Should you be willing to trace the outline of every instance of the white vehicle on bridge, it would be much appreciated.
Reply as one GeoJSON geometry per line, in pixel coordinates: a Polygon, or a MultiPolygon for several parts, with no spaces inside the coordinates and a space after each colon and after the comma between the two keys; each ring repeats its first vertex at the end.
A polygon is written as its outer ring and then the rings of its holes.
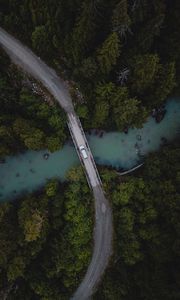
{"type": "Polygon", "coordinates": [[[79,148],[83,158],[86,159],[88,158],[87,152],[84,146],[82,145],[81,144],[79,148]]]}

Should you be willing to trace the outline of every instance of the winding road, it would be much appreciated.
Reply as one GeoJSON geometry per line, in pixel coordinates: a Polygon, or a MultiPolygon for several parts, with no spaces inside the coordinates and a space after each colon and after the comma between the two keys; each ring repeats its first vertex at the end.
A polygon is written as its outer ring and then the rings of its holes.
{"type": "Polygon", "coordinates": [[[105,196],[102,186],[101,180],[95,164],[94,159],[86,139],[81,123],[74,110],[71,98],[67,88],[62,80],[59,78],[54,70],[50,68],[29,49],[18,41],[4,30],[0,28],[0,44],[8,54],[14,63],[20,66],[26,72],[40,81],[45,86],[58,102],[65,111],[67,113],[68,125],[73,141],[80,159],[85,171],[89,186],[91,187],[95,201],[95,214],[94,237],[94,246],[92,258],[85,275],[80,285],[75,292],[71,299],[78,300],[90,299],[96,288],[108,263],[110,255],[112,254],[112,234],[113,230],[112,223],[112,214],[110,206],[105,196]],[[87,158],[83,158],[79,149],[81,145],[84,145],[88,156],[87,158]]]}

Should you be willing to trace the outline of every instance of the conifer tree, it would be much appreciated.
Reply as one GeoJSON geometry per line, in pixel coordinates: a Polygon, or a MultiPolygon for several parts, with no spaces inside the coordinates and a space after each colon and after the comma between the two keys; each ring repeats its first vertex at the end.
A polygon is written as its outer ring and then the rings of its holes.
{"type": "Polygon", "coordinates": [[[102,45],[97,51],[97,59],[101,70],[103,74],[108,74],[116,64],[118,58],[120,54],[120,42],[118,36],[116,32],[112,32],[107,38],[102,45]]]}

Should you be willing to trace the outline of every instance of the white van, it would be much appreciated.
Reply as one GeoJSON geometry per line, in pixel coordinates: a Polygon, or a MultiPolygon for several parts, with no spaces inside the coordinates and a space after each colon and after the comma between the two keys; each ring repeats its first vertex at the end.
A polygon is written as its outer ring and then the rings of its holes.
{"type": "Polygon", "coordinates": [[[84,146],[82,145],[81,144],[79,148],[82,155],[84,159],[87,159],[88,157],[87,153],[84,146]]]}

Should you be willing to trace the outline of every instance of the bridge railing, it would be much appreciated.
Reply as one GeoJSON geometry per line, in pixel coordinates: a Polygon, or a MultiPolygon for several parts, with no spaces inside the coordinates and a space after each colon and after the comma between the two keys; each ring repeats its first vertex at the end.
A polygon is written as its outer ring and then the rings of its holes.
{"type": "Polygon", "coordinates": [[[83,161],[79,152],[79,151],[76,141],[74,137],[74,135],[71,129],[71,126],[69,122],[67,122],[68,127],[73,141],[74,145],[80,161],[82,166],[85,171],[85,176],[86,176],[89,187],[92,189],[92,188],[88,174],[86,171],[86,169],[85,169],[83,161]]]}
{"type": "Polygon", "coordinates": [[[91,150],[88,143],[86,136],[82,127],[79,117],[76,117],[78,124],[80,128],[82,134],[86,143],[86,146],[90,154],[91,160],[93,164],[94,168],[96,172],[96,174],[98,178],[100,184],[102,185],[102,183],[97,167],[92,154],[91,151],[91,150]]]}

